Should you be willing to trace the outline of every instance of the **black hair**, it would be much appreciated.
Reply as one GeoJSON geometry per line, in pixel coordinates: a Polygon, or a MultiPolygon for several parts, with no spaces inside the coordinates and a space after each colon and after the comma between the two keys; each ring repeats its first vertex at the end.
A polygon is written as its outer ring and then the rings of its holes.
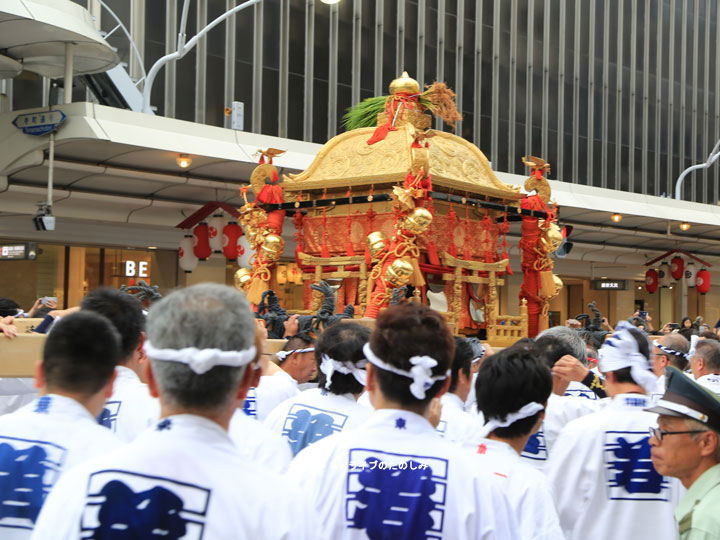
{"type": "MultiPolygon", "coordinates": [[[[534,402],[545,404],[551,394],[553,385],[551,371],[543,361],[539,359],[537,352],[531,344],[524,343],[520,345],[514,345],[488,357],[482,363],[478,372],[476,383],[477,408],[487,420],[491,418],[505,419],[509,413],[516,412],[529,403],[534,402]]],[[[536,424],[542,411],[527,418],[518,420],[505,428],[497,428],[494,432],[499,438],[515,438],[528,435],[536,424]]]]}
{"type": "MultiPolygon", "coordinates": [[[[359,324],[350,322],[339,322],[330,326],[323,331],[315,345],[315,358],[318,368],[318,386],[324,390],[326,382],[326,375],[320,371],[321,357],[325,355],[339,362],[356,364],[365,359],[363,347],[368,341],[370,334],[370,329],[359,324]]],[[[364,386],[351,374],[345,374],[337,372],[333,373],[330,386],[328,390],[334,394],[340,395],[349,393],[356,394],[363,392],[364,386]]]]}
{"type": "Polygon", "coordinates": [[[720,336],[714,332],[709,330],[703,332],[699,334],[699,337],[711,340],[720,341],[720,336]]]}
{"type": "MultiPolygon", "coordinates": [[[[636,328],[632,327],[627,329],[631,335],[637,342],[639,352],[648,360],[650,357],[650,344],[644,332],[636,328]]],[[[630,366],[613,371],[616,383],[630,383],[638,385],[639,383],[632,378],[630,366]]]]}
{"type": "Polygon", "coordinates": [[[145,326],[145,318],[140,300],[131,295],[122,291],[106,287],[102,287],[89,292],[81,303],[81,310],[91,311],[101,314],[109,319],[121,336],[121,363],[126,362],[133,354],[139,343],[142,332],[145,326]]]}
{"type": "Polygon", "coordinates": [[[59,390],[80,394],[87,397],[94,395],[104,387],[110,379],[121,356],[120,350],[121,338],[114,326],[107,318],[97,313],[80,311],[61,318],[53,327],[52,332],[47,336],[43,351],[43,368],[46,388],[51,392],[59,390]]]}
{"type": "MultiPolygon", "coordinates": [[[[442,375],[449,369],[455,350],[454,339],[445,319],[441,314],[422,304],[407,302],[390,306],[377,316],[375,327],[370,336],[370,345],[374,354],[385,362],[405,371],[410,371],[412,365],[409,360],[412,356],[429,356],[436,360],[437,364],[432,370],[432,376],[442,375]]],[[[437,394],[444,384],[444,380],[437,381],[426,390],[425,399],[419,400],[409,391],[412,379],[378,368],[374,369],[380,390],[389,399],[404,405],[428,404],[437,394]]]]}
{"type": "Polygon", "coordinates": [[[315,339],[311,335],[307,333],[302,332],[292,336],[288,337],[287,341],[282,350],[285,351],[291,351],[293,350],[307,348],[315,343],[315,339]]]}
{"type": "Polygon", "coordinates": [[[466,377],[470,376],[472,361],[475,355],[472,346],[466,338],[455,337],[455,354],[453,360],[451,371],[451,380],[448,392],[453,393],[457,388],[458,381],[460,372],[464,373],[466,377]]]}
{"type": "Polygon", "coordinates": [[[0,297],[0,317],[16,316],[20,308],[19,304],[10,298],[0,297]]]}

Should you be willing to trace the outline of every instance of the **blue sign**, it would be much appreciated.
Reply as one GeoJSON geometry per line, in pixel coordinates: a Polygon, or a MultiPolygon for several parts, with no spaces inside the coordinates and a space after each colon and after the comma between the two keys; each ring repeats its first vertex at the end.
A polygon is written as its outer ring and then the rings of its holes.
{"type": "Polygon", "coordinates": [[[52,111],[39,112],[19,115],[11,122],[24,133],[29,135],[40,136],[46,135],[56,130],[59,125],[65,120],[66,116],[62,111],[56,110],[52,111]]]}

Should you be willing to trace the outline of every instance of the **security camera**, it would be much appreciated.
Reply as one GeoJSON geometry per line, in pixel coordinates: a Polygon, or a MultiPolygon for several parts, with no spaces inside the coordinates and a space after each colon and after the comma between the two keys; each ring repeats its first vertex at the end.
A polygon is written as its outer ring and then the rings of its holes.
{"type": "Polygon", "coordinates": [[[51,207],[45,203],[39,203],[38,213],[32,218],[36,230],[41,231],[54,231],[55,229],[56,218],[52,214],[51,207]]]}

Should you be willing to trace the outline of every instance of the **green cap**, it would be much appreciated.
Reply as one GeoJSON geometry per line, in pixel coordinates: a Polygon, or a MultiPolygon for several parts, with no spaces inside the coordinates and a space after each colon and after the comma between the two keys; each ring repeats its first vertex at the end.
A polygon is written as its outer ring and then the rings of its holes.
{"type": "Polygon", "coordinates": [[[686,417],[703,423],[715,431],[720,432],[720,398],[712,392],[699,384],[674,367],[667,367],[665,371],[666,385],[665,393],[657,402],[655,406],[645,409],[646,411],[676,417],[686,417]]]}

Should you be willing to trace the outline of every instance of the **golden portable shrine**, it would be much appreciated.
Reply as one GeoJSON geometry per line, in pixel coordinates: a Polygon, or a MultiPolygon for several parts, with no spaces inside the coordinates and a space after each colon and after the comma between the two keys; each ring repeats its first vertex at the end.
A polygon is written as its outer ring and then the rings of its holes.
{"type": "Polygon", "coordinates": [[[256,200],[248,203],[247,188],[242,188],[247,202],[239,211],[241,224],[255,254],[251,260],[252,268],[238,270],[238,283],[255,305],[259,303],[284,247],[280,233],[286,215],[291,216],[296,229],[296,262],[302,272],[304,309],[310,312],[318,308],[322,297],[309,286],[321,280],[337,280],[337,306],[354,305],[356,317],[374,318],[399,295],[442,311],[457,333],[472,334],[485,327],[490,344],[504,347],[547,328],[548,303],[563,285],[553,273],[550,255],[563,241],[555,222],[556,208],[550,201],[550,188],[544,176],[550,166],[534,156],[522,161],[531,169],[523,194],[516,186],[504,184],[496,177],[483,153],[473,144],[454,134],[432,129],[429,109],[449,122],[459,119],[453,103],[448,106],[447,95],[454,96],[443,84],[444,102],[438,105],[429,91],[420,92],[419,84],[405,74],[390,85],[390,95],[382,99],[375,126],[350,129],[327,142],[305,172],[280,178],[271,160],[282,152],[274,149],[264,150],[250,183],[256,200]],[[509,263],[507,234],[510,220],[522,220],[520,247],[523,282],[520,294],[520,316],[499,314],[498,289],[512,270],[509,263]]]}

